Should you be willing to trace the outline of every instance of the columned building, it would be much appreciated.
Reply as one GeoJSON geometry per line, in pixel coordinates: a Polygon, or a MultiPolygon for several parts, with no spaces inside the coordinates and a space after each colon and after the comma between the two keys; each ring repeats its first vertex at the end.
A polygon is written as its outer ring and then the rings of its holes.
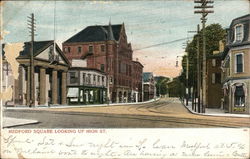
{"type": "MultiPolygon", "coordinates": [[[[136,66],[132,60],[133,53],[132,49],[131,44],[127,42],[127,38],[124,24],[112,25],[109,22],[109,25],[104,25],[89,26],[84,29],[67,40],[63,44],[63,50],[66,57],[71,61],[74,59],[86,59],[87,63],[87,68],[92,68],[100,70],[106,73],[107,77],[107,97],[110,102],[117,103],[128,102],[132,102],[133,98],[133,91],[139,91],[139,86],[137,90],[133,90],[133,84],[134,78],[140,78],[141,81],[141,76],[133,76],[134,65],[136,66]]],[[[140,64],[140,71],[138,73],[142,74],[142,69],[144,67],[140,64]]]]}
{"type": "Polygon", "coordinates": [[[13,71],[13,67],[5,57],[5,54],[11,54],[11,52],[6,52],[4,51],[8,44],[3,45],[3,84],[3,90],[9,87],[13,88],[13,96],[12,100],[5,101],[4,105],[22,105],[33,106],[64,105],[68,103],[66,103],[67,85],[67,73],[70,63],[64,55],[59,47],[52,41],[35,41],[33,45],[34,55],[34,66],[34,74],[31,74],[31,62],[30,58],[31,52],[31,42],[25,42],[23,46],[23,50],[20,51],[18,57],[16,58],[18,70],[18,78],[14,80],[13,71]],[[34,85],[33,87],[30,80],[34,81],[34,85]]]}

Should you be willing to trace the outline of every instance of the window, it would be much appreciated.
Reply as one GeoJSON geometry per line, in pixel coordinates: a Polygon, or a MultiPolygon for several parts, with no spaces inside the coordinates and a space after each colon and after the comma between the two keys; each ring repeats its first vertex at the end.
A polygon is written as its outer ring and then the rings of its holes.
{"type": "Polygon", "coordinates": [[[91,74],[88,74],[88,78],[87,83],[90,84],[91,82],[91,74]]]}
{"type": "Polygon", "coordinates": [[[72,48],[68,47],[68,51],[70,54],[71,49],[72,48]]]}
{"type": "Polygon", "coordinates": [[[113,82],[113,80],[111,76],[110,78],[110,84],[114,83],[113,82]]]}
{"type": "Polygon", "coordinates": [[[93,46],[89,46],[89,53],[93,53],[93,46]]]}
{"type": "Polygon", "coordinates": [[[102,82],[104,82],[104,76],[102,76],[102,82]]]}
{"type": "Polygon", "coordinates": [[[84,72],[82,78],[83,79],[83,83],[85,83],[86,74],[84,72]]]}
{"type": "Polygon", "coordinates": [[[103,71],[105,70],[105,65],[103,64],[100,65],[100,70],[103,71]]]}
{"type": "Polygon", "coordinates": [[[101,52],[104,52],[105,50],[105,46],[103,45],[101,45],[101,52]]]}
{"type": "Polygon", "coordinates": [[[96,75],[93,75],[93,81],[96,81],[96,75]]]}
{"type": "Polygon", "coordinates": [[[81,53],[82,49],[82,47],[78,47],[78,53],[81,53]]]}
{"type": "Polygon", "coordinates": [[[243,54],[236,54],[236,73],[240,73],[243,72],[243,54]]]}
{"type": "Polygon", "coordinates": [[[215,83],[216,83],[220,84],[221,82],[221,74],[219,73],[215,73],[215,83]]]}
{"type": "Polygon", "coordinates": [[[100,82],[100,76],[98,76],[97,81],[98,82],[100,82]]]}
{"type": "Polygon", "coordinates": [[[70,83],[73,84],[77,82],[76,72],[70,72],[70,83]]]}
{"type": "Polygon", "coordinates": [[[243,86],[236,86],[235,93],[235,106],[239,107],[244,106],[245,100],[245,96],[243,86]]]}
{"type": "Polygon", "coordinates": [[[215,67],[216,65],[216,59],[212,59],[212,66],[215,67]]]}
{"type": "Polygon", "coordinates": [[[235,37],[237,42],[240,41],[242,41],[243,37],[243,25],[237,25],[235,28],[235,37]]]}

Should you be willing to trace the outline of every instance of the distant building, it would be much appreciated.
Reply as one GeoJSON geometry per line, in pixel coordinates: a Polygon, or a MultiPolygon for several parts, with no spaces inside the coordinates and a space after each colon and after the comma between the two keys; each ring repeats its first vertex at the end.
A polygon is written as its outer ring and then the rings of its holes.
{"type": "Polygon", "coordinates": [[[142,94],[140,88],[138,81],[140,81],[142,76],[142,72],[143,66],[138,62],[133,62],[132,59],[133,53],[132,49],[131,44],[127,42],[127,38],[124,24],[114,25],[109,24],[104,26],[100,25],[94,26],[89,26],[84,29],[67,40],[63,44],[63,50],[66,57],[71,61],[74,59],[86,59],[86,67],[100,70],[106,73],[108,82],[107,83],[107,98],[112,102],[130,102],[135,101],[140,99],[139,95],[142,94]],[[135,71],[136,75],[132,75],[135,71]]]}
{"type": "Polygon", "coordinates": [[[222,65],[223,77],[223,90],[224,94],[223,101],[226,112],[237,113],[250,114],[250,14],[244,16],[236,18],[237,19],[232,20],[230,27],[227,31],[227,40],[226,47],[224,52],[222,65]]]}
{"type": "Polygon", "coordinates": [[[29,42],[25,42],[23,48],[19,53],[16,59],[18,70],[18,78],[14,79],[13,73],[13,69],[6,59],[5,50],[8,44],[3,44],[3,82],[2,80],[3,87],[3,91],[9,87],[13,88],[13,95],[12,100],[8,101],[4,101],[4,105],[30,105],[32,101],[31,100],[31,95],[30,91],[33,91],[35,106],[42,105],[66,105],[66,96],[67,92],[66,87],[67,73],[70,63],[64,55],[59,47],[55,45],[54,41],[35,41],[33,49],[34,49],[34,89],[32,90],[31,83],[31,75],[30,71],[31,69],[30,65],[31,43],[29,42]]]}
{"type": "Polygon", "coordinates": [[[143,70],[143,66],[138,60],[136,61],[131,61],[133,62],[132,69],[133,67],[132,72],[132,97],[131,102],[141,102],[143,101],[142,92],[143,94],[142,86],[143,88],[142,82],[143,84],[142,75],[143,70]]]}
{"type": "Polygon", "coordinates": [[[143,101],[148,101],[146,100],[154,99],[156,96],[156,89],[154,77],[152,72],[144,72],[143,75],[143,101]]]}
{"type": "MultiPolygon", "coordinates": [[[[69,69],[68,74],[67,84],[68,92],[67,96],[68,102],[70,105],[89,104],[101,104],[106,103],[107,89],[107,83],[106,74],[102,71],[96,69],[83,67],[81,66],[77,66],[78,64],[73,65],[72,63],[72,67],[69,69]]],[[[78,60],[76,63],[79,62],[78,60]]],[[[81,62],[84,63],[84,61],[81,62]]]]}

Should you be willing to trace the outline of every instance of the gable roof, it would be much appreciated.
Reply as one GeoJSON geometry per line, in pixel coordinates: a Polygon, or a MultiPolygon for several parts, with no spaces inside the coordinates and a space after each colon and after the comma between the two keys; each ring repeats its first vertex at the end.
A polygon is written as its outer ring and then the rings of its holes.
{"type": "MultiPolygon", "coordinates": [[[[38,55],[39,53],[47,48],[54,43],[53,42],[52,40],[48,41],[34,41],[33,47],[34,51],[34,56],[38,55]]],[[[31,47],[31,43],[29,42],[25,42],[24,44],[24,48],[22,52],[21,50],[19,57],[17,58],[24,58],[29,57],[31,53],[30,51],[31,47]]]]}
{"type": "MultiPolygon", "coordinates": [[[[54,41],[53,40],[49,40],[47,41],[34,41],[33,45],[34,53],[34,57],[36,56],[46,49],[50,46],[54,44],[54,41]]],[[[17,58],[25,59],[26,58],[30,58],[31,50],[30,51],[31,47],[31,42],[24,42],[23,50],[21,51],[20,52],[18,57],[17,58]]],[[[67,64],[70,64],[68,60],[65,56],[61,50],[56,43],[56,49],[60,54],[64,60],[65,60],[67,64]]],[[[3,44],[2,54],[4,55],[5,54],[4,49],[5,44],[3,44]]]]}
{"type": "MultiPolygon", "coordinates": [[[[109,25],[101,26],[103,25],[97,25],[95,26],[89,26],[84,29],[73,36],[64,42],[64,43],[81,42],[91,42],[104,41],[108,39],[109,25]]],[[[120,34],[122,26],[123,25],[120,24],[116,25],[111,25],[112,30],[114,37],[115,40],[118,41],[120,37],[120,34]]]]}

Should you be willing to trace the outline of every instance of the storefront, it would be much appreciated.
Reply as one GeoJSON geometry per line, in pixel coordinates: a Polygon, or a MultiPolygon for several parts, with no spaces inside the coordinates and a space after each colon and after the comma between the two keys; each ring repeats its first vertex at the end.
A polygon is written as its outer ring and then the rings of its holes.
{"type": "Polygon", "coordinates": [[[101,71],[99,70],[88,68],[87,68],[74,67],[69,70],[68,75],[68,80],[67,84],[68,84],[67,88],[68,90],[67,97],[67,101],[69,105],[79,105],[98,104],[102,104],[106,103],[107,99],[106,75],[101,71]]]}

